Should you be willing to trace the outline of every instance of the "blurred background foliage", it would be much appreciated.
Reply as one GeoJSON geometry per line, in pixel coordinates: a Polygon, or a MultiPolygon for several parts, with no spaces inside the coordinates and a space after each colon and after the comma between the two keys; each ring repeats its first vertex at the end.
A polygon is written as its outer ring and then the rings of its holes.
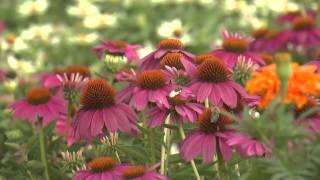
{"type": "Polygon", "coordinates": [[[41,71],[52,68],[52,65],[66,65],[74,63],[83,63],[91,66],[96,62],[94,54],[90,52],[91,47],[97,44],[99,39],[113,40],[120,39],[133,43],[144,45],[144,48],[140,50],[141,57],[149,52],[161,38],[173,37],[180,38],[186,44],[187,49],[195,53],[207,52],[213,44],[221,42],[219,39],[221,30],[225,28],[232,31],[247,33],[250,29],[268,25],[274,26],[273,19],[281,12],[291,11],[303,8],[308,9],[315,9],[317,5],[316,0],[299,0],[293,1],[283,0],[165,0],[40,0],[0,0],[0,19],[4,22],[5,30],[1,35],[1,67],[8,66],[8,59],[11,59],[11,67],[14,59],[30,61],[29,71],[41,71]]]}

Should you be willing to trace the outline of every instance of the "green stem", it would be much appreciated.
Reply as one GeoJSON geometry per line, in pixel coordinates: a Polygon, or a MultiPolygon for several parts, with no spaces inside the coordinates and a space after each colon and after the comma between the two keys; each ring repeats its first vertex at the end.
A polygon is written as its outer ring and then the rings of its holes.
{"type": "Polygon", "coordinates": [[[27,169],[27,174],[28,174],[31,180],[35,180],[33,176],[32,177],[32,173],[28,170],[27,169]]]}
{"type": "Polygon", "coordinates": [[[214,155],[214,161],[213,159],[214,163],[213,168],[217,173],[217,176],[218,180],[221,180],[221,175],[219,165],[219,160],[217,155],[218,154],[214,155]]]}
{"type": "Polygon", "coordinates": [[[121,164],[121,160],[117,150],[115,148],[115,154],[119,163],[121,164]]]}
{"type": "MultiPolygon", "coordinates": [[[[195,175],[197,180],[201,180],[200,175],[197,168],[195,163],[194,160],[191,160],[190,163],[195,175]]],[[[179,133],[181,137],[182,140],[184,140],[186,136],[185,135],[181,122],[179,122],[178,127],[179,133]]]]}
{"type": "Polygon", "coordinates": [[[72,101],[70,100],[69,99],[68,104],[67,110],[66,123],[65,136],[65,140],[68,147],[69,133],[70,121],[72,106],[72,101]]]}
{"type": "Polygon", "coordinates": [[[227,163],[223,160],[222,155],[222,154],[219,147],[220,147],[218,142],[217,145],[217,160],[218,168],[217,166],[218,172],[220,179],[227,179],[225,180],[229,179],[228,175],[225,173],[228,169],[228,167],[227,163]],[[223,168],[225,169],[222,169],[223,168]]]}
{"type": "Polygon", "coordinates": [[[151,159],[152,163],[155,163],[156,162],[155,151],[155,146],[154,133],[154,129],[150,129],[149,132],[149,139],[150,149],[151,159]]]}
{"type": "Polygon", "coordinates": [[[166,149],[167,154],[166,152],[165,170],[165,174],[167,177],[168,171],[167,173],[169,162],[170,153],[171,145],[171,136],[172,138],[171,133],[172,133],[171,129],[166,128],[168,133],[168,135],[166,137],[166,145],[165,143],[166,149]]]}
{"type": "Polygon", "coordinates": [[[46,156],[45,143],[44,133],[42,124],[43,123],[39,122],[39,134],[40,148],[41,158],[44,168],[44,172],[45,178],[46,180],[50,180],[48,168],[46,156]]]}
{"type": "MultiPolygon", "coordinates": [[[[161,152],[161,160],[160,173],[165,176],[166,176],[167,172],[167,162],[166,162],[168,158],[169,152],[167,152],[168,148],[168,138],[169,140],[168,136],[170,136],[170,132],[169,132],[168,128],[164,128],[163,145],[162,143],[161,152]]],[[[165,124],[169,124],[170,122],[170,114],[166,117],[165,124]]]]}
{"type": "Polygon", "coordinates": [[[237,177],[240,177],[241,176],[240,172],[239,165],[237,162],[235,165],[235,170],[237,177]]]}

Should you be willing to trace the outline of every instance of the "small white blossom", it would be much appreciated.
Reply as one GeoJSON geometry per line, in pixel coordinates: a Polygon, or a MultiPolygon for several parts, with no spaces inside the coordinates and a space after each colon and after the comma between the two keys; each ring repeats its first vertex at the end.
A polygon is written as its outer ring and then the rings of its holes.
{"type": "Polygon", "coordinates": [[[21,38],[25,40],[38,40],[46,42],[48,42],[51,35],[52,35],[53,31],[53,26],[50,24],[46,24],[44,25],[32,25],[27,29],[23,30],[21,34],[21,38]]]}
{"type": "Polygon", "coordinates": [[[113,14],[109,14],[105,13],[106,14],[96,14],[85,17],[85,20],[84,18],[83,23],[84,27],[91,29],[94,29],[106,27],[110,27],[115,26],[115,25],[117,21],[117,16],[113,14]]]}
{"type": "Polygon", "coordinates": [[[47,0],[26,0],[28,1],[24,1],[18,8],[18,12],[22,15],[24,16],[39,15],[43,14],[48,8],[49,5],[47,0]]]}
{"type": "Polygon", "coordinates": [[[97,33],[93,32],[93,33],[86,34],[82,33],[78,34],[79,35],[72,36],[69,38],[69,42],[76,44],[90,44],[96,41],[98,38],[99,37],[97,33]]]}
{"type": "Polygon", "coordinates": [[[8,64],[10,68],[16,72],[18,74],[24,75],[25,74],[30,74],[34,72],[35,70],[34,65],[29,61],[19,59],[21,60],[19,60],[12,55],[9,55],[7,61],[8,64]]]}
{"type": "Polygon", "coordinates": [[[67,13],[72,16],[81,17],[83,18],[92,15],[99,14],[99,10],[97,6],[91,2],[87,0],[78,0],[78,1],[77,5],[71,6],[67,8],[67,13]]]}
{"type": "Polygon", "coordinates": [[[150,42],[148,42],[144,44],[143,48],[139,48],[138,51],[139,58],[140,57],[144,57],[153,51],[154,47],[152,46],[150,42]]]}
{"type": "Polygon", "coordinates": [[[6,37],[0,40],[0,49],[4,51],[11,50],[14,52],[19,52],[28,49],[28,46],[26,42],[20,37],[16,37],[16,35],[14,34],[8,34],[6,37]]]}
{"type": "Polygon", "coordinates": [[[181,43],[187,44],[191,42],[191,38],[189,34],[187,33],[187,29],[183,26],[181,20],[179,19],[175,19],[171,21],[165,21],[157,28],[157,32],[160,37],[165,38],[171,38],[178,39],[183,42],[181,43]]]}

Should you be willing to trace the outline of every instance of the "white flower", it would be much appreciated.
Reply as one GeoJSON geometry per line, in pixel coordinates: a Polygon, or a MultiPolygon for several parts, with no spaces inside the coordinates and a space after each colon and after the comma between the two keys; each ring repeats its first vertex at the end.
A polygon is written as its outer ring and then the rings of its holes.
{"type": "Polygon", "coordinates": [[[10,68],[16,72],[16,73],[21,75],[30,74],[36,71],[35,70],[35,69],[33,65],[32,65],[30,61],[23,60],[19,60],[15,57],[13,55],[9,55],[7,61],[8,64],[10,68]]]}
{"type": "Polygon", "coordinates": [[[16,79],[7,79],[7,80],[3,82],[4,91],[5,90],[9,92],[15,92],[18,86],[18,83],[16,79]]]}
{"type": "Polygon", "coordinates": [[[72,16],[80,17],[84,17],[96,14],[99,14],[99,10],[97,6],[96,5],[92,3],[87,0],[78,0],[78,4],[74,6],[71,6],[67,8],[67,13],[72,16]]]}
{"type": "Polygon", "coordinates": [[[187,44],[191,42],[191,38],[189,34],[187,33],[186,28],[184,28],[180,19],[175,19],[171,21],[166,21],[161,24],[157,29],[157,32],[160,37],[165,38],[173,38],[178,39],[184,43],[185,44],[187,44]]]}
{"type": "Polygon", "coordinates": [[[154,50],[154,47],[150,44],[152,43],[148,42],[142,47],[144,48],[140,48],[139,47],[138,52],[139,57],[144,57],[150,53],[154,50]]]}
{"type": "Polygon", "coordinates": [[[45,24],[47,25],[33,25],[31,26],[27,29],[23,31],[22,30],[21,37],[22,39],[27,40],[39,40],[43,41],[48,42],[49,39],[53,31],[53,26],[49,24],[45,24]]]}
{"type": "Polygon", "coordinates": [[[204,6],[212,6],[216,4],[216,1],[214,0],[200,0],[199,3],[204,6]]]}
{"type": "Polygon", "coordinates": [[[14,34],[10,34],[5,37],[6,38],[1,39],[0,44],[0,49],[4,51],[11,50],[15,52],[19,52],[28,49],[28,46],[24,40],[20,37],[16,37],[16,35],[14,34]]]}
{"type": "Polygon", "coordinates": [[[96,41],[98,38],[99,37],[97,33],[93,32],[93,33],[86,34],[82,33],[78,34],[79,35],[71,36],[69,39],[69,40],[71,43],[80,44],[90,44],[96,41]]]}
{"type": "Polygon", "coordinates": [[[106,27],[114,26],[115,25],[117,20],[117,16],[113,14],[109,14],[105,13],[106,14],[96,14],[88,16],[83,20],[83,24],[86,28],[93,29],[99,28],[106,27]]]}
{"type": "Polygon", "coordinates": [[[36,15],[40,15],[44,13],[48,8],[48,4],[47,0],[29,0],[25,1],[19,6],[18,11],[21,15],[27,16],[36,15]]]}
{"type": "Polygon", "coordinates": [[[168,0],[151,0],[151,3],[157,4],[166,3],[170,1],[168,0]]]}

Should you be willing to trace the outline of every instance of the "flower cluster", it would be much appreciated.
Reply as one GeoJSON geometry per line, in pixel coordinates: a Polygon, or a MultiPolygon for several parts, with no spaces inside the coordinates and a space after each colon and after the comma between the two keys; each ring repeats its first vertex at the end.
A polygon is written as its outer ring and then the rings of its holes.
{"type": "MultiPolygon", "coordinates": [[[[100,44],[93,46],[88,56],[75,53],[77,58],[97,59],[95,63],[83,61],[51,67],[51,72],[42,71],[41,65],[20,58],[20,54],[29,43],[37,41],[48,44],[60,42],[56,32],[64,34],[65,29],[48,25],[40,25],[26,29],[21,32],[21,37],[5,35],[5,40],[1,40],[1,48],[10,58],[8,62],[10,69],[0,68],[0,86],[13,79],[18,82],[15,86],[21,88],[11,99],[4,116],[12,115],[11,119],[24,121],[32,125],[26,127],[36,131],[28,131],[22,128],[17,134],[26,132],[32,134],[31,145],[35,144],[33,137],[39,136],[39,152],[32,146],[29,151],[18,149],[19,145],[11,142],[1,142],[16,138],[12,132],[0,134],[0,144],[16,149],[21,161],[27,161],[35,157],[34,162],[26,162],[26,174],[33,178],[29,170],[41,159],[44,180],[60,177],[77,180],[161,180],[181,178],[172,172],[174,168],[184,168],[190,164],[196,179],[210,178],[202,167],[200,172],[197,166],[205,167],[213,164],[216,177],[221,180],[223,172],[235,164],[235,173],[239,178],[243,172],[239,165],[238,158],[276,159],[286,151],[277,151],[276,147],[279,143],[291,150],[295,147],[301,151],[309,151],[303,147],[316,141],[320,132],[320,114],[317,109],[320,95],[320,60],[312,60],[320,42],[320,30],[316,23],[316,14],[312,11],[285,13],[275,21],[288,25],[281,29],[265,27],[255,29],[250,36],[222,29],[221,43],[216,43],[210,51],[200,53],[192,48],[190,30],[184,27],[179,19],[163,23],[158,29],[158,35],[162,38],[157,45],[144,55],[139,52],[143,46],[115,36],[110,40],[101,39],[100,44]],[[286,130],[291,127],[303,129],[303,144],[296,143],[295,138],[299,132],[292,132],[286,141],[281,141],[286,135],[279,132],[279,137],[272,133],[270,123],[286,130]],[[287,126],[279,126],[278,112],[292,113],[286,117],[287,126]],[[65,174],[55,176],[53,169],[61,166],[65,174]],[[45,149],[57,146],[57,150],[45,149]],[[297,59],[299,63],[293,61],[290,57],[297,59]]],[[[89,30],[115,27],[123,15],[106,13],[95,4],[101,3],[84,0],[79,0],[67,7],[66,14],[82,21],[82,26],[89,30]]],[[[32,18],[51,10],[51,2],[45,0],[23,2],[19,9],[20,15],[32,18]]],[[[38,56],[42,63],[47,62],[47,54],[41,51],[38,56]]],[[[78,38],[72,38],[68,41],[86,41],[85,35],[78,38]]],[[[91,49],[85,46],[76,46],[78,52],[91,49]]],[[[138,16],[139,26],[144,27],[145,19],[138,16]]],[[[49,58],[56,57],[53,52],[49,58]]],[[[93,35],[93,39],[97,39],[98,35],[93,35]]],[[[0,23],[0,34],[3,28],[0,23]]],[[[66,47],[61,44],[61,50],[66,47]]]]}

